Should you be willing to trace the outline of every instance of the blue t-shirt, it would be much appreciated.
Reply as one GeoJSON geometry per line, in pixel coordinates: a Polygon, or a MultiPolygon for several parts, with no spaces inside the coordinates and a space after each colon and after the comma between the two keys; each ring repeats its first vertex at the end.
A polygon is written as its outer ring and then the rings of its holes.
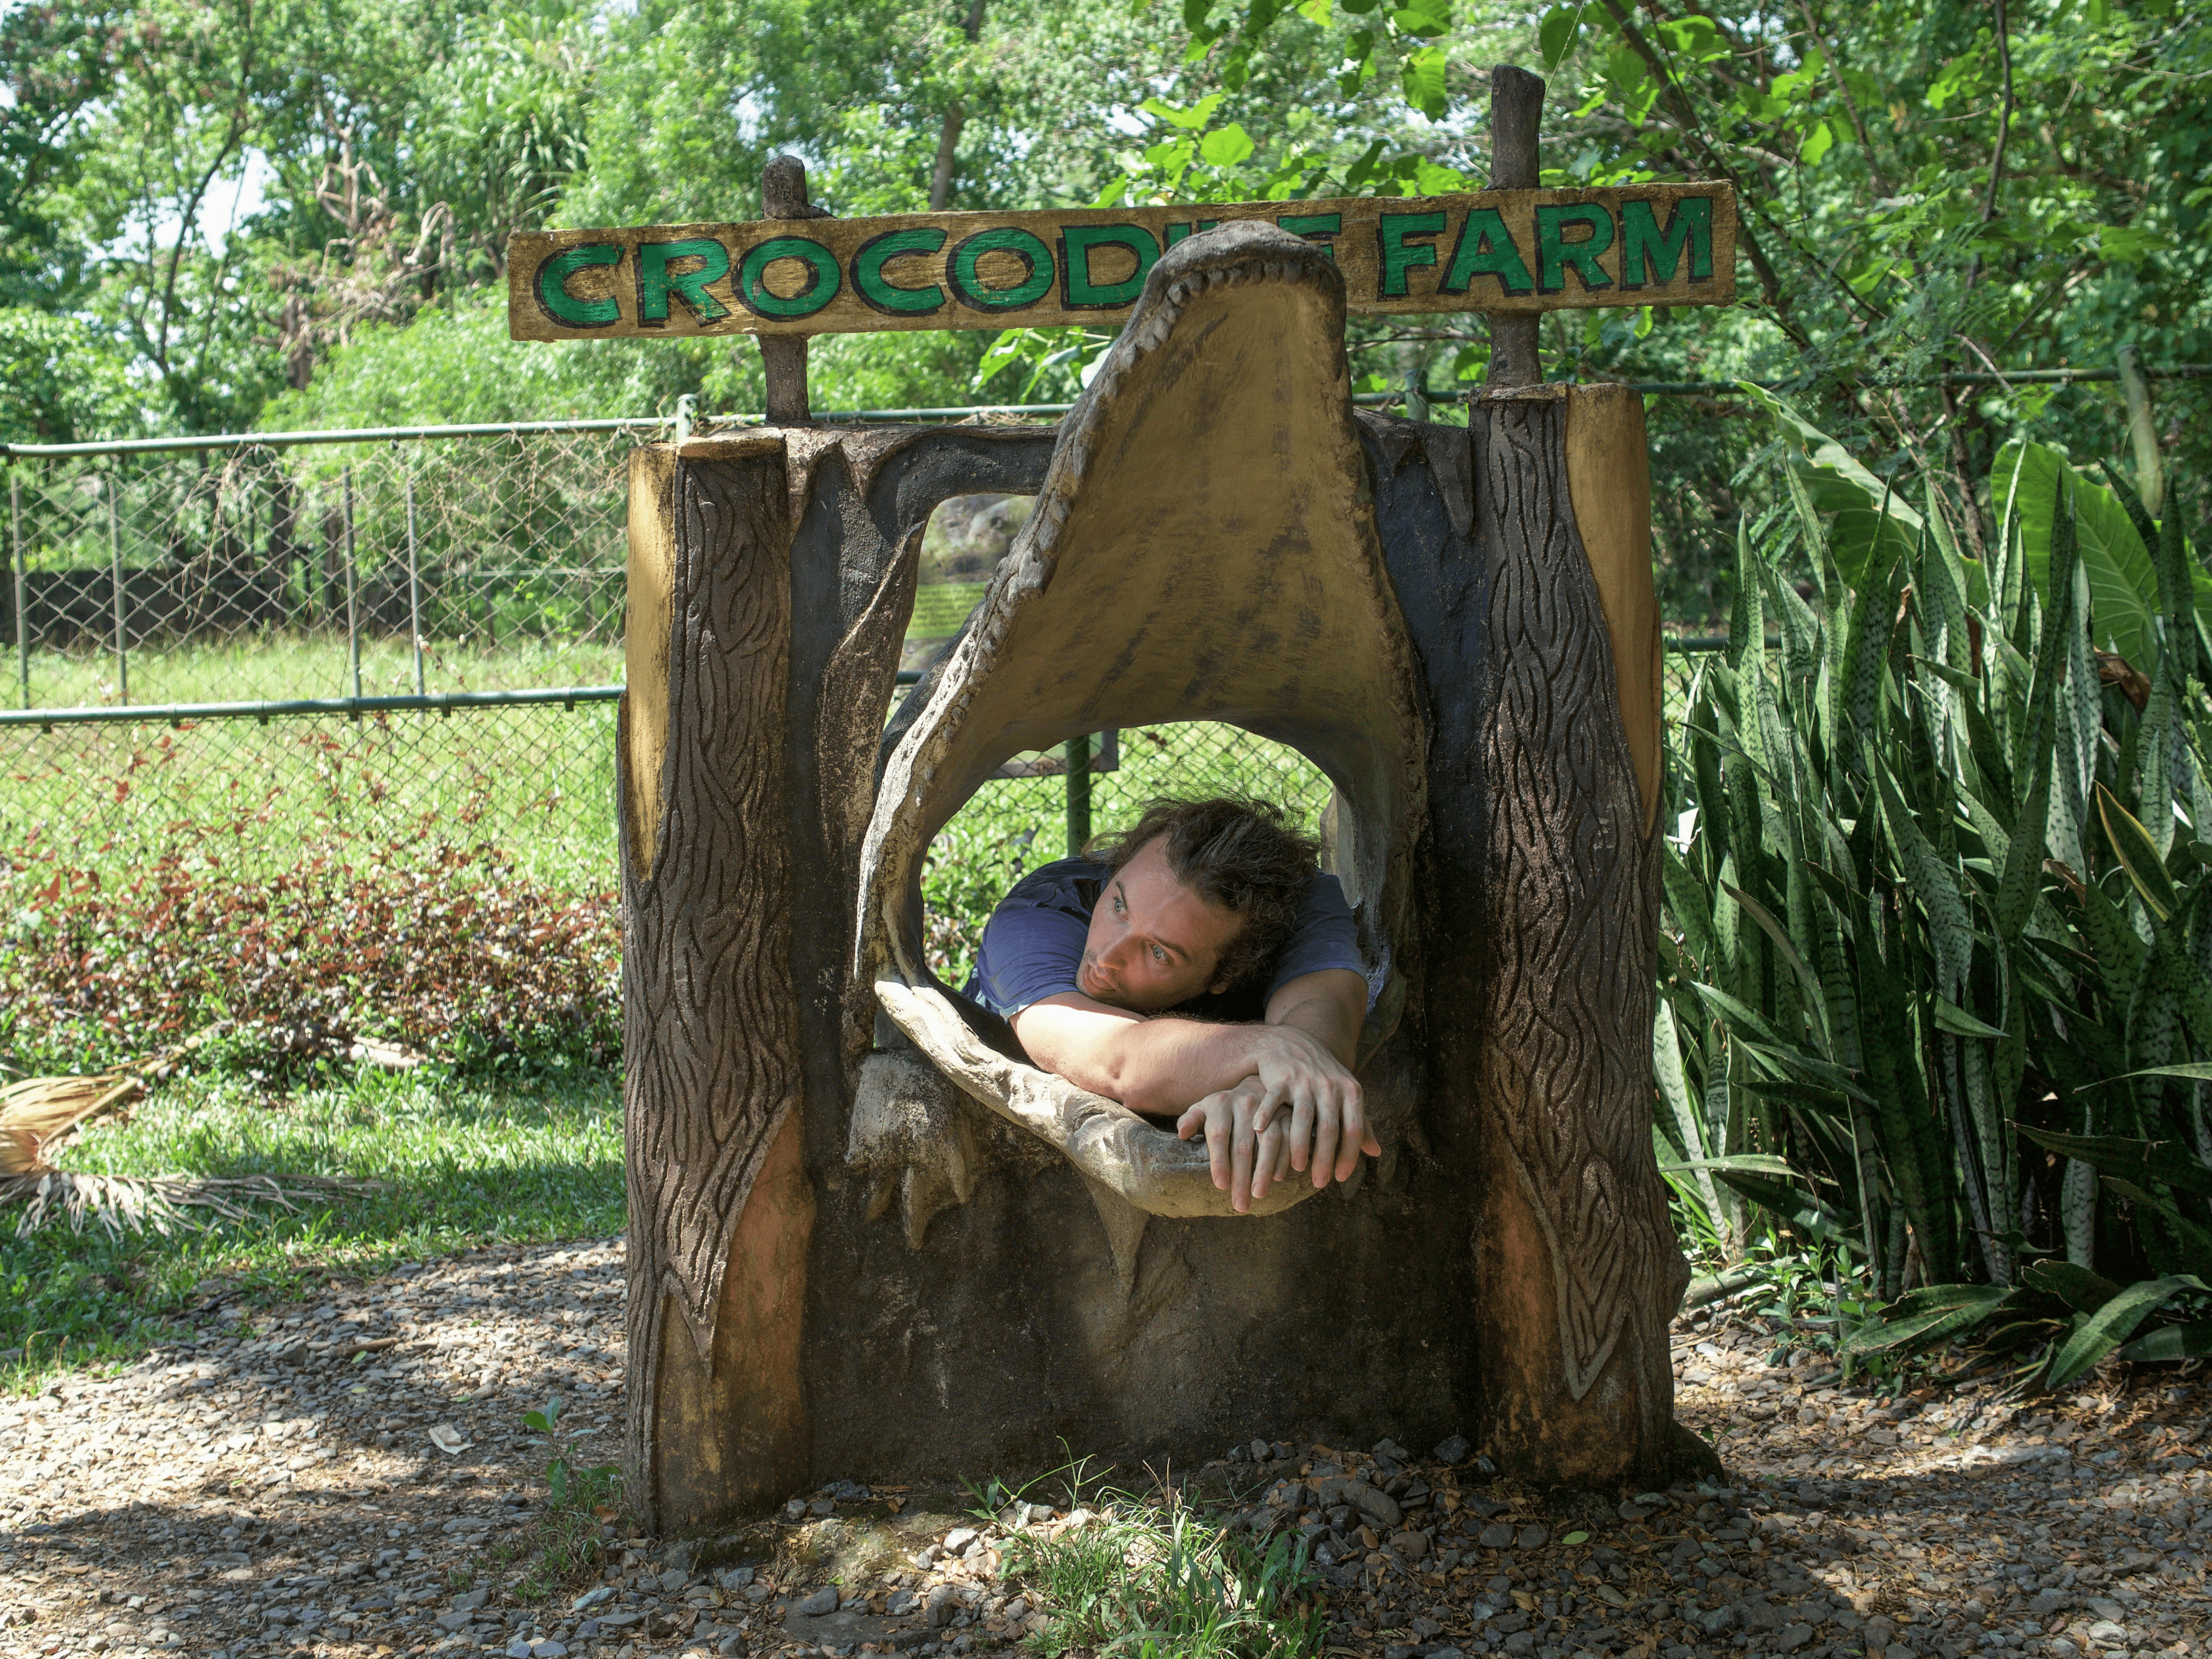
{"type": "MultiPolygon", "coordinates": [[[[999,904],[988,922],[964,996],[1006,1018],[1055,994],[1080,993],[1077,976],[1093,911],[1112,872],[1108,864],[1069,858],[1045,865],[1020,879],[999,904]]],[[[1217,996],[1202,995],[1178,1006],[1176,1012],[1224,1022],[1257,1022],[1264,1018],[1267,1001],[1284,983],[1305,974],[1342,968],[1368,976],[1359,951],[1354,920],[1335,876],[1316,872],[1289,935],[1266,968],[1245,985],[1217,996]]]]}

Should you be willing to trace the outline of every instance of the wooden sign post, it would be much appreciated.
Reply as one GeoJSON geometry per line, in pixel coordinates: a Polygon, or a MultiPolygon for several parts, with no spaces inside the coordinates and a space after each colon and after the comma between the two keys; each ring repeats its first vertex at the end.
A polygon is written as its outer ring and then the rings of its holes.
{"type": "MultiPolygon", "coordinates": [[[[1622,386],[1542,382],[1540,313],[1569,307],[1728,303],[1734,293],[1735,199],[1724,184],[1536,189],[1540,80],[1504,68],[1492,76],[1493,190],[1468,195],[836,220],[811,207],[797,162],[772,164],[763,222],[531,234],[510,244],[510,331],[524,340],[755,334],[769,369],[766,427],[639,450],[631,466],[628,684],[619,724],[629,1278],[629,1500],[650,1529],[702,1528],[837,1476],[898,1482],[1036,1462],[1070,1436],[1088,1453],[1202,1460],[1253,1434],[1425,1445],[1463,1431],[1506,1469],[1541,1484],[1638,1490],[1714,1461],[1673,1419],[1667,1328],[1687,1278],[1649,1137],[1662,737],[1643,399],[1622,386]],[[1334,781],[1331,846],[1380,982],[1358,1072],[1384,1154],[1347,1188],[1275,1188],[1260,1214],[1231,1217],[1198,1148],[1030,1064],[1008,1034],[964,1012],[926,967],[918,871],[935,834],[1006,758],[1101,729],[1224,720],[1297,747],[1334,781]],[[1042,426],[807,429],[805,341],[814,332],[1126,323],[1069,416],[1042,426]],[[1461,427],[1352,409],[1346,316],[1473,311],[1490,319],[1491,370],[1461,427]],[[939,502],[979,491],[1033,496],[1036,505],[963,632],[892,714],[923,530],[939,502]]],[[[837,1638],[903,1640],[884,1619],[837,1638]]]]}

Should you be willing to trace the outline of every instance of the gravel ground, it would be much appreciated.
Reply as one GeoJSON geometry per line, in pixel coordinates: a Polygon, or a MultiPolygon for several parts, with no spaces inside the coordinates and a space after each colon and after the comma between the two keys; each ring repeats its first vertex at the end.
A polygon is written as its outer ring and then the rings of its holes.
{"type": "MultiPolygon", "coordinates": [[[[639,1659],[696,1655],[988,1651],[1042,1628],[1042,1617],[1000,1566],[1008,1532],[1062,1534],[1089,1519],[1027,1506],[979,1529],[945,1495],[845,1486],[797,1496],[783,1513],[728,1537],[673,1545],[611,1538],[605,1561],[532,1607],[515,1594],[544,1521],[545,1442],[519,1431],[519,1413],[558,1392],[573,1465],[612,1462],[619,1446],[622,1317],[619,1243],[489,1251],[363,1284],[331,1281],[319,1304],[246,1321],[216,1304],[202,1310],[206,1335],[108,1380],[74,1379],[0,1405],[0,1658],[179,1650],[215,1659],[367,1659],[390,1654],[639,1659]]],[[[2203,1461],[2209,1389],[2166,1376],[2015,1405],[1971,1389],[1889,1404],[1800,1368],[1768,1367],[1768,1328],[1724,1314],[1683,1324],[1676,1339],[1683,1420],[1718,1437],[1733,1486],[1548,1498],[1491,1480],[1462,1443],[1416,1456],[1387,1441],[1368,1451],[1255,1441],[1192,1475],[1185,1496],[1219,1503],[1246,1528],[1304,1532],[1329,1578],[1330,1653],[1366,1656],[1796,1655],[2208,1655],[2204,1554],[2212,1543],[2212,1475],[2203,1461]]]]}

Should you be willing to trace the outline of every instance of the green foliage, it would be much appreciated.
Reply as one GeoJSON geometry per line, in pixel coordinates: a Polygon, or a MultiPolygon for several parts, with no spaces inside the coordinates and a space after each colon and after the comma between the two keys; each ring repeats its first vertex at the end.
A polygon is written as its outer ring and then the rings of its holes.
{"type": "Polygon", "coordinates": [[[2020,453],[1989,563],[1964,556],[1933,488],[1917,511],[1786,405],[1776,405],[1790,507],[1742,532],[1730,650],[1698,667],[1687,689],[1668,782],[1680,820],[1667,847],[1656,1129],[1675,1159],[1676,1193],[1741,1242],[1762,1226],[1850,1253],[1893,1310],[1845,1345],[1853,1356],[1899,1355],[1978,1328],[1999,1349],[2039,1348],[2053,1385],[2079,1376],[2156,1316],[2188,1318],[2212,1269],[2212,1130],[2203,1091],[2212,1073],[2212,849],[2196,827],[2212,821],[2205,762],[2212,726],[2191,555],[2176,515],[2141,526],[2054,454],[2020,453]],[[2100,683],[2092,640],[2131,643],[2151,684],[2142,710],[2100,683]]]}
{"type": "Polygon", "coordinates": [[[0,306],[0,442],[65,444],[94,435],[129,434],[139,425],[139,406],[129,378],[127,356],[107,337],[80,318],[52,314],[26,305],[0,306]]]}
{"type": "Polygon", "coordinates": [[[579,1469],[559,1455],[559,1423],[564,1402],[556,1395],[544,1407],[524,1413],[520,1420],[526,1431],[544,1437],[556,1453],[544,1468],[549,1488],[548,1504],[538,1524],[539,1552],[517,1591],[525,1601],[543,1600],[579,1573],[597,1565],[605,1556],[604,1523],[619,1512],[623,1486],[621,1469],[613,1464],[579,1469]]]}
{"type": "Polygon", "coordinates": [[[1097,1519],[1049,1539],[1017,1533],[1005,1545],[1006,1571],[1034,1590],[1049,1624],[1027,1643],[1039,1654],[1085,1650],[1133,1656],[1133,1659],[1304,1659],[1321,1654],[1328,1622],[1313,1598],[1320,1584],[1307,1564],[1305,1544],[1279,1534],[1263,1543],[1241,1538],[1196,1513],[1170,1487],[1158,1504],[1111,1491],[1096,1496],[1097,1519]]]}
{"type": "Polygon", "coordinates": [[[110,1237],[47,1227],[23,1239],[0,1227],[0,1391],[33,1389],[65,1368],[129,1361],[155,1345],[257,1306],[313,1296],[327,1274],[374,1274],[401,1263],[486,1243],[612,1235],[622,1228],[624,1208],[619,1077],[604,1073],[466,1082],[434,1066],[402,1073],[325,1065],[279,1090],[258,1066],[178,1077],[156,1085],[129,1118],[86,1130],[67,1153],[70,1168],[99,1176],[335,1176],[378,1182],[289,1212],[272,1209],[205,1229],[110,1237]]]}

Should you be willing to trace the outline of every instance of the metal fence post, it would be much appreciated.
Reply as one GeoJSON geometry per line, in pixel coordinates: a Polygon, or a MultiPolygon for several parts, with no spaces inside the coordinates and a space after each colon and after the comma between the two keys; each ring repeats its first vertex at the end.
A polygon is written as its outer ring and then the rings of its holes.
{"type": "Polygon", "coordinates": [[[10,562],[12,570],[16,635],[22,704],[25,710],[32,707],[27,616],[27,555],[22,543],[20,499],[20,479],[12,461],[9,468],[11,519],[10,562]]]}
{"type": "Polygon", "coordinates": [[[352,696],[358,700],[362,695],[354,532],[354,501],[350,466],[342,471],[343,546],[345,568],[345,585],[347,615],[347,634],[352,696]]]}
{"type": "Polygon", "coordinates": [[[426,694],[422,634],[420,617],[416,519],[410,458],[403,472],[405,501],[409,591],[409,616],[416,696],[426,694]]]}
{"type": "Polygon", "coordinates": [[[111,533],[111,575],[115,649],[118,660],[119,702],[126,705],[130,702],[124,578],[120,559],[118,497],[120,487],[115,474],[107,475],[106,483],[111,533]]]}
{"type": "Polygon", "coordinates": [[[1091,735],[1087,733],[1068,738],[1065,745],[1066,814],[1068,857],[1079,857],[1091,837],[1091,735]]]}

